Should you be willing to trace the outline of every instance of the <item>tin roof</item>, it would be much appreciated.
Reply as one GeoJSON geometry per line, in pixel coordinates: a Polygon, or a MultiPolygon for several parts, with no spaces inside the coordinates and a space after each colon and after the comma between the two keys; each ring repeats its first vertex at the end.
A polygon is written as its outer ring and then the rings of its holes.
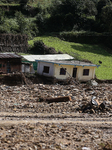
{"type": "Polygon", "coordinates": [[[53,55],[23,55],[23,58],[29,61],[42,60],[49,60],[47,61],[52,60],[72,60],[75,58],[67,54],[55,54],[53,55]]]}
{"type": "Polygon", "coordinates": [[[82,67],[87,66],[99,67],[101,65],[98,65],[86,62],[82,61],[73,61],[75,60],[67,61],[49,61],[45,60],[45,61],[40,60],[36,60],[38,63],[38,61],[43,62],[56,64],[63,65],[67,65],[80,66],[84,66],[82,67]]]}
{"type": "Polygon", "coordinates": [[[9,58],[21,58],[23,57],[14,53],[0,53],[0,59],[9,58]]]}

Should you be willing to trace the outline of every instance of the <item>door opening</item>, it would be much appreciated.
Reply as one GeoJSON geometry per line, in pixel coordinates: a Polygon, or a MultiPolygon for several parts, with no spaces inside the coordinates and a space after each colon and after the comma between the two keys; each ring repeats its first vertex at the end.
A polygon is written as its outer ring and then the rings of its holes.
{"type": "Polygon", "coordinates": [[[77,68],[73,68],[73,73],[72,77],[76,78],[77,72],[77,68]]]}

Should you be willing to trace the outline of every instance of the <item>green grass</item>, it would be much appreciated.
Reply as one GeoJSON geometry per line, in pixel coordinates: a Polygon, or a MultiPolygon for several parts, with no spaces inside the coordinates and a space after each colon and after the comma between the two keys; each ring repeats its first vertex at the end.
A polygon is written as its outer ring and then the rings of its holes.
{"type": "MultiPolygon", "coordinates": [[[[28,5],[35,7],[38,5],[36,4],[40,4],[44,7],[50,5],[52,2],[52,0],[29,0],[28,3],[28,5]]],[[[0,5],[4,6],[8,6],[6,5],[10,6],[14,5],[13,6],[19,5],[18,0],[17,2],[13,2],[15,1],[9,3],[5,1],[0,1],[0,5]]]]}
{"type": "Polygon", "coordinates": [[[11,3],[4,3],[0,2],[0,6],[19,6],[21,4],[11,3]]]}
{"type": "Polygon", "coordinates": [[[52,2],[52,0],[29,0],[28,4],[31,6],[36,7],[38,3],[42,5],[44,6],[42,7],[50,5],[52,2]]]}
{"type": "Polygon", "coordinates": [[[63,53],[67,53],[77,58],[78,56],[80,59],[84,59],[92,61],[92,63],[100,65],[99,64],[99,60],[103,62],[99,68],[96,68],[96,74],[97,78],[102,79],[112,79],[112,54],[110,54],[107,52],[105,47],[98,45],[81,44],[77,43],[63,41],[58,38],[49,36],[43,36],[41,37],[37,37],[33,39],[35,40],[31,40],[28,42],[30,46],[33,46],[34,41],[38,40],[42,40],[46,45],[50,47],[54,47],[56,51],[62,51],[63,53]]]}

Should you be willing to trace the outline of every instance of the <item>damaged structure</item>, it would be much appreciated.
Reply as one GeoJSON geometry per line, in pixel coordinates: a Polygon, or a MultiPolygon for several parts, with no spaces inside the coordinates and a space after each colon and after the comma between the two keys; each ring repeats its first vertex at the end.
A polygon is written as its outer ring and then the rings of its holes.
{"type": "Polygon", "coordinates": [[[73,61],[75,60],[68,61],[62,60],[64,61],[55,61],[57,60],[53,61],[41,60],[36,60],[38,64],[37,71],[38,74],[41,75],[49,77],[53,77],[57,79],[62,80],[72,77],[78,80],[83,81],[87,81],[95,78],[95,68],[99,67],[99,65],[96,65],[91,63],[79,61],[73,61]]]}
{"type": "Polygon", "coordinates": [[[38,62],[37,64],[36,60],[48,60],[46,61],[53,60],[71,60],[75,59],[71,56],[67,54],[49,54],[51,55],[47,54],[49,55],[22,55],[23,59],[22,57],[22,63],[29,63],[33,65],[33,68],[36,72],[37,70],[38,62]]]}
{"type": "Polygon", "coordinates": [[[65,80],[72,77],[76,79],[77,80],[83,81],[87,81],[95,78],[95,68],[99,67],[99,65],[93,64],[91,62],[77,61],[73,59],[75,58],[67,54],[54,54],[52,55],[24,55],[22,61],[23,62],[27,62],[32,64],[33,65],[33,69],[37,72],[37,74],[51,78],[54,78],[58,80],[65,80]]]}
{"type": "Polygon", "coordinates": [[[22,57],[21,56],[14,53],[0,53],[0,73],[8,73],[17,72],[21,72],[21,59],[22,57]]]}

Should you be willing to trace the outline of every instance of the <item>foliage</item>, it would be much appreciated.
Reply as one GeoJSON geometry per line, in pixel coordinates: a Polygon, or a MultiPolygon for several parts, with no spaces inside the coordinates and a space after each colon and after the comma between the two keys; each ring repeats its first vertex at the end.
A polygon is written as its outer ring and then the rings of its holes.
{"type": "Polygon", "coordinates": [[[112,32],[112,5],[106,5],[106,6],[102,8],[101,17],[101,21],[104,27],[104,31],[112,32]]]}
{"type": "Polygon", "coordinates": [[[56,1],[53,1],[50,11],[50,13],[51,17],[49,18],[47,24],[48,22],[48,26],[50,26],[50,30],[55,31],[70,30],[73,28],[74,24],[78,23],[78,21],[81,16],[82,11],[81,10],[81,4],[76,0],[60,0],[56,1]]]}
{"type": "Polygon", "coordinates": [[[102,46],[97,45],[83,44],[78,43],[68,42],[61,40],[60,39],[55,37],[56,38],[49,36],[43,36],[41,37],[37,37],[33,39],[35,40],[31,40],[27,43],[29,43],[29,45],[33,45],[34,42],[38,40],[42,40],[44,44],[48,46],[49,47],[54,47],[57,52],[60,51],[64,53],[67,53],[77,58],[84,59],[92,61],[92,63],[100,65],[99,64],[99,60],[103,62],[99,68],[96,68],[96,74],[97,78],[102,79],[112,79],[112,55],[107,52],[108,49],[102,46]]]}
{"type": "Polygon", "coordinates": [[[20,32],[22,34],[27,34],[29,38],[32,38],[32,34],[33,36],[38,34],[38,30],[35,24],[31,22],[30,21],[29,19],[25,18],[23,14],[20,12],[16,12],[15,15],[19,28],[18,32],[20,32]]]}
{"type": "Polygon", "coordinates": [[[35,41],[33,46],[31,47],[30,48],[30,53],[37,54],[44,54],[44,42],[43,44],[42,40],[37,40],[39,41],[35,41]]]}
{"type": "Polygon", "coordinates": [[[102,32],[109,31],[107,26],[106,25],[103,21],[104,19],[103,14],[104,14],[106,9],[104,9],[105,7],[110,6],[111,6],[111,1],[109,0],[99,0],[97,4],[97,9],[96,22],[96,31],[98,32],[102,32]]]}
{"type": "Polygon", "coordinates": [[[75,32],[71,31],[72,32],[60,32],[60,38],[68,41],[79,43],[94,44],[99,44],[103,43],[103,45],[107,46],[107,47],[112,49],[112,43],[111,45],[112,38],[112,34],[108,32],[102,33],[93,32],[83,31],[76,32],[75,30],[75,32]]]}
{"type": "Polygon", "coordinates": [[[90,0],[85,0],[84,2],[84,6],[83,10],[84,14],[89,15],[89,16],[92,15],[96,15],[97,13],[97,9],[95,4],[94,1],[90,0]]]}
{"type": "MultiPolygon", "coordinates": [[[[18,11],[21,11],[21,13],[29,17],[30,16],[34,17],[36,15],[37,20],[34,24],[34,21],[33,24],[37,25],[39,32],[42,34],[46,32],[52,32],[69,31],[74,30],[74,31],[78,30],[78,31],[82,30],[91,31],[102,32],[106,31],[110,32],[111,30],[111,23],[108,27],[106,23],[104,23],[104,20],[102,21],[103,12],[107,10],[103,8],[109,6],[112,4],[111,0],[64,0],[2,0],[1,2],[5,4],[14,4],[20,4],[20,6],[18,5],[17,8],[18,11]],[[95,19],[92,19],[92,17],[95,18],[95,19]],[[89,20],[88,18],[89,16],[89,20]],[[90,18],[91,16],[91,20],[90,18]],[[108,29],[109,27],[109,31],[108,29]]],[[[24,15],[25,20],[26,22],[26,18],[24,15]]],[[[14,9],[12,8],[10,7],[10,9],[14,9]]],[[[10,14],[9,12],[9,14],[7,13],[9,16],[10,14]]]]}
{"type": "Polygon", "coordinates": [[[29,52],[33,54],[57,54],[56,50],[52,47],[48,47],[44,44],[42,40],[37,40],[39,41],[34,41],[34,45],[30,47],[30,51],[29,52]]]}

